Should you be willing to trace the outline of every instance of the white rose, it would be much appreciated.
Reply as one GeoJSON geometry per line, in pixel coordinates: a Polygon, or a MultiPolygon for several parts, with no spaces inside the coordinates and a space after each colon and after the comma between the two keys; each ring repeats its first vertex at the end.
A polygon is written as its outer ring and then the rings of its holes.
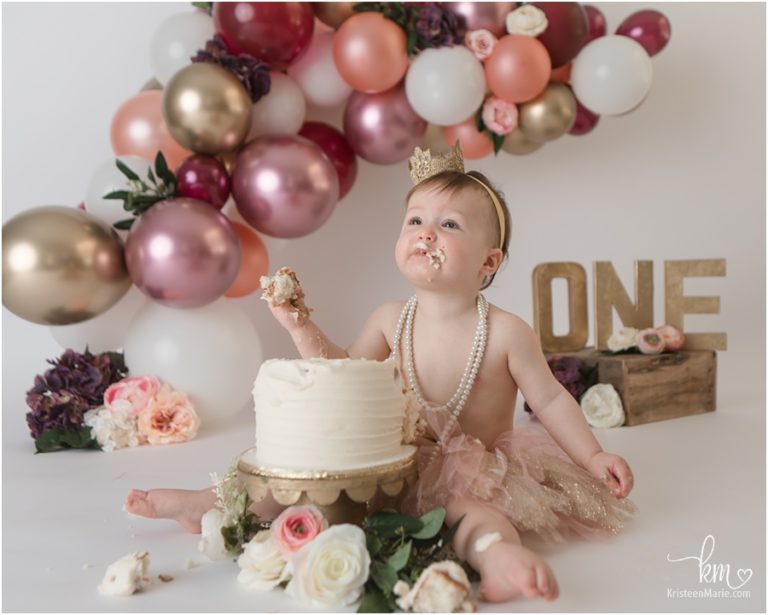
{"type": "Polygon", "coordinates": [[[197,547],[199,551],[213,561],[226,559],[229,555],[226,549],[224,539],[221,530],[224,524],[224,514],[220,509],[215,507],[206,512],[201,519],[201,537],[197,547]]]}
{"type": "Polygon", "coordinates": [[[119,448],[134,447],[143,443],[137,427],[137,419],[125,412],[115,411],[102,406],[88,411],[84,415],[84,424],[91,428],[92,437],[95,438],[104,451],[112,451],[119,448]]]}
{"type": "Polygon", "coordinates": [[[548,21],[545,13],[540,9],[532,5],[528,4],[520,7],[509,13],[506,18],[506,27],[509,34],[523,35],[535,37],[544,32],[548,26],[548,21]]]}
{"type": "Polygon", "coordinates": [[[149,563],[149,552],[138,552],[126,555],[109,565],[101,583],[97,588],[100,594],[110,596],[128,596],[150,584],[150,580],[147,575],[149,563]]]}
{"type": "Polygon", "coordinates": [[[476,610],[471,598],[471,585],[463,568],[456,562],[449,560],[445,560],[432,564],[423,570],[413,587],[409,589],[405,582],[400,581],[393,587],[393,592],[400,597],[397,601],[398,606],[405,611],[426,613],[472,612],[476,610]]]}
{"type": "Polygon", "coordinates": [[[625,415],[622,402],[616,389],[611,384],[595,384],[584,393],[581,399],[580,404],[587,421],[592,427],[607,428],[619,426],[624,423],[625,415]]]}
{"type": "Polygon", "coordinates": [[[613,352],[617,352],[631,348],[636,346],[636,337],[639,331],[635,328],[631,327],[625,327],[613,332],[607,341],[608,348],[613,352]]]}
{"type": "Polygon", "coordinates": [[[340,524],[323,531],[311,542],[303,546],[294,556],[292,563],[294,567],[294,575],[286,589],[288,594],[305,604],[323,608],[333,608],[350,605],[361,597],[364,585],[368,578],[370,565],[370,558],[366,546],[365,534],[361,528],[350,524],[340,524]]]}
{"type": "Polygon", "coordinates": [[[273,541],[270,530],[262,530],[256,534],[245,547],[237,562],[241,570],[238,576],[238,581],[257,591],[270,591],[286,580],[290,578],[291,570],[287,562],[277,548],[273,541]]]}

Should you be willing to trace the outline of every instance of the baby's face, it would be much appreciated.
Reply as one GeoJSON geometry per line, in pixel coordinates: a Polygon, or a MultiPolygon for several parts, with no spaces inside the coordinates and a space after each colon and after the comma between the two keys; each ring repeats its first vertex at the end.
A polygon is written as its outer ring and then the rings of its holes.
{"type": "Polygon", "coordinates": [[[434,288],[447,286],[459,290],[477,290],[488,273],[487,262],[490,253],[494,251],[485,203],[473,191],[465,190],[451,194],[430,189],[413,192],[407,207],[404,221],[395,251],[395,256],[398,267],[405,277],[416,287],[434,288]]]}

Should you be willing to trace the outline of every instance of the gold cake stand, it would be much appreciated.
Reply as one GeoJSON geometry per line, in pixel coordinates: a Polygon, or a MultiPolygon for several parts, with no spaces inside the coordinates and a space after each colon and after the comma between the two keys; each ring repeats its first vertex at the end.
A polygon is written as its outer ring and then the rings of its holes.
{"type": "Polygon", "coordinates": [[[270,494],[277,503],[285,506],[308,504],[316,505],[323,513],[330,524],[347,523],[361,524],[369,509],[398,508],[406,492],[406,488],[416,480],[417,472],[415,446],[412,451],[402,459],[387,464],[348,471],[328,471],[318,472],[285,470],[260,466],[255,463],[255,449],[249,449],[240,456],[238,463],[238,476],[253,501],[260,502],[270,494]]]}

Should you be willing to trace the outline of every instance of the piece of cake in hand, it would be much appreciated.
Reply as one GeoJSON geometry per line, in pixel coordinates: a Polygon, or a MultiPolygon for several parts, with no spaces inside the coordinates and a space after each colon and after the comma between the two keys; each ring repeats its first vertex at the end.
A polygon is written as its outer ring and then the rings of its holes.
{"type": "Polygon", "coordinates": [[[291,315],[299,326],[304,323],[312,310],[304,304],[304,293],[300,283],[294,271],[288,267],[282,267],[272,276],[261,276],[260,283],[263,291],[262,299],[266,300],[273,308],[289,304],[291,311],[291,315]]]}

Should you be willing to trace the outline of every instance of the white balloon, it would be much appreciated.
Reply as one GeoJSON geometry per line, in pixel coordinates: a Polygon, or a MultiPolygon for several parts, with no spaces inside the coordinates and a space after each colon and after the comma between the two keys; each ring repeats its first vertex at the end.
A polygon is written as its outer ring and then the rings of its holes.
{"type": "Polygon", "coordinates": [[[333,31],[316,31],[307,49],[301,57],[289,67],[288,74],[295,79],[302,90],[306,99],[310,104],[323,108],[331,108],[339,105],[345,101],[351,93],[352,89],[341,76],[336,67],[333,57],[333,31]]]}
{"type": "Polygon", "coordinates": [[[429,122],[443,126],[458,124],[475,113],[483,101],[486,88],[485,74],[481,63],[470,50],[460,44],[452,47],[430,48],[419,53],[411,63],[407,73],[405,83],[406,95],[409,102],[417,114],[429,122]]]}
{"type": "Polygon", "coordinates": [[[271,84],[269,93],[253,105],[251,129],[246,141],[268,134],[296,134],[300,129],[304,121],[306,113],[306,102],[301,89],[295,81],[289,76],[279,72],[270,71],[271,84]]]}
{"type": "Polygon", "coordinates": [[[204,425],[215,424],[242,410],[249,400],[253,382],[262,361],[261,343],[254,325],[237,305],[225,298],[221,298],[214,302],[199,308],[178,310],[150,301],[139,311],[130,325],[124,347],[126,363],[132,375],[153,375],[169,383],[176,389],[189,395],[204,425]]]}
{"type": "Polygon", "coordinates": [[[133,218],[133,214],[123,209],[123,200],[108,200],[101,197],[110,192],[120,190],[126,190],[130,188],[129,181],[117,167],[114,158],[118,158],[140,177],[146,181],[148,171],[150,167],[150,163],[141,157],[132,155],[125,155],[110,158],[98,167],[93,174],[88,184],[86,196],[84,201],[87,212],[96,216],[111,225],[120,220],[133,218]]]}
{"type": "Polygon", "coordinates": [[[155,30],[150,42],[150,62],[155,78],[162,84],[167,83],[174,74],[191,63],[191,57],[195,55],[199,49],[205,49],[205,43],[214,36],[215,30],[212,18],[203,11],[197,10],[192,12],[188,12],[172,15],[160,23],[155,30]]]}
{"type": "Polygon", "coordinates": [[[653,74],[652,63],[645,49],[633,39],[619,35],[610,35],[595,39],[586,45],[572,62],[571,77],[571,86],[579,102],[593,112],[600,115],[618,115],[629,111],[641,103],[650,90],[653,74]]]}
{"type": "Polygon", "coordinates": [[[64,349],[71,348],[78,352],[84,352],[86,347],[93,353],[98,353],[117,350],[123,347],[127,330],[134,316],[146,302],[146,297],[136,286],[131,286],[128,292],[111,308],[91,319],[80,323],[64,326],[50,327],[50,331],[53,337],[64,349]]]}

